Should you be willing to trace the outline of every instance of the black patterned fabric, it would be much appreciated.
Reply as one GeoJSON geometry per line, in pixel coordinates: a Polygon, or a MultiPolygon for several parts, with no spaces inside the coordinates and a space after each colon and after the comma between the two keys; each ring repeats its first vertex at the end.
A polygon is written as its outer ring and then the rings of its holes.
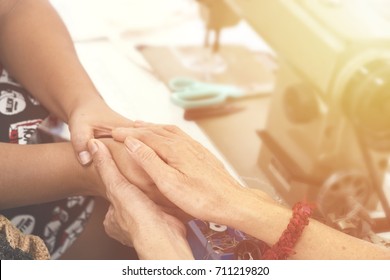
{"type": "MultiPolygon", "coordinates": [[[[51,255],[51,259],[57,259],[66,251],[82,232],[92,212],[94,204],[93,198],[87,197],[77,196],[54,202],[44,204],[5,210],[0,211],[0,214],[9,219],[22,233],[35,235],[40,237],[45,243],[51,255]]],[[[6,71],[2,71],[0,78],[0,142],[19,144],[31,144],[38,126],[48,115],[47,110],[43,107],[17,83],[8,77],[6,71]]]]}

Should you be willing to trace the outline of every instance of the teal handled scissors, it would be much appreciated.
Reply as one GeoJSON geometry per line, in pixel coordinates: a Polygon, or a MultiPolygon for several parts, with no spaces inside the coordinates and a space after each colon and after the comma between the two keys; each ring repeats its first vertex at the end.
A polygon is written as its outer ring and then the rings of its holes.
{"type": "Polygon", "coordinates": [[[178,77],[172,79],[169,83],[169,87],[173,92],[171,95],[171,99],[173,103],[185,109],[197,108],[220,104],[226,101],[227,98],[234,98],[239,97],[244,95],[244,91],[238,87],[227,85],[201,82],[191,78],[183,77],[178,77]]]}

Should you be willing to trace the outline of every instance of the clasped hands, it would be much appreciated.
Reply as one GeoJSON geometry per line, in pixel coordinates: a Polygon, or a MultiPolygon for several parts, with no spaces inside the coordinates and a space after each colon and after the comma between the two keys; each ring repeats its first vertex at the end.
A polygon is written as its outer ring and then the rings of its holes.
{"type": "Polygon", "coordinates": [[[106,188],[106,195],[111,204],[104,222],[105,229],[108,235],[129,246],[134,246],[140,258],[147,259],[189,259],[193,258],[191,251],[187,242],[185,226],[178,217],[183,217],[183,213],[204,220],[225,224],[233,217],[234,207],[226,207],[236,203],[234,199],[238,198],[242,188],[228,173],[220,161],[201,145],[175,126],[157,125],[140,122],[135,122],[131,128],[118,128],[113,130],[112,135],[115,140],[124,144],[127,160],[120,163],[136,163],[151,179],[155,191],[148,192],[136,183],[130,172],[125,172],[126,176],[121,173],[120,169],[131,168],[117,165],[109,150],[102,141],[95,139],[89,140],[88,147],[93,159],[93,163],[106,188]],[[164,199],[157,196],[153,197],[152,193],[161,193],[164,199]]]}

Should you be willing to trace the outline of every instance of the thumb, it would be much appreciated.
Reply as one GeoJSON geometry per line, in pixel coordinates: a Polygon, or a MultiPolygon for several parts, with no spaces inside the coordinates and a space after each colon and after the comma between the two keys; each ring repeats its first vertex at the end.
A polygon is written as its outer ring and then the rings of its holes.
{"type": "Polygon", "coordinates": [[[154,150],[142,142],[135,138],[128,136],[124,143],[128,151],[131,156],[140,167],[150,176],[157,186],[161,193],[166,194],[170,192],[174,184],[172,184],[171,175],[176,176],[177,170],[170,166],[161,159],[154,150]]]}
{"type": "Polygon", "coordinates": [[[89,140],[94,138],[94,134],[93,129],[89,126],[77,126],[77,127],[73,129],[71,127],[71,141],[79,162],[83,165],[87,165],[92,161],[92,157],[88,149],[88,142],[89,140]]]}
{"type": "Polygon", "coordinates": [[[89,144],[89,148],[93,157],[93,162],[96,169],[103,183],[106,187],[107,195],[110,201],[113,202],[114,194],[118,194],[117,193],[121,187],[126,187],[130,188],[132,186],[120,172],[117,167],[114,161],[108,148],[100,141],[95,139],[91,139],[88,144],[89,144]]]}

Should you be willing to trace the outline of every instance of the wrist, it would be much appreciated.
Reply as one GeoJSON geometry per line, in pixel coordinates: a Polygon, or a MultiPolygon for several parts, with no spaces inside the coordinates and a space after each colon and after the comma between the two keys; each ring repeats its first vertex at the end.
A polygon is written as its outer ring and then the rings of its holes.
{"type": "Polygon", "coordinates": [[[90,108],[92,104],[98,104],[98,107],[103,106],[107,106],[103,99],[102,98],[97,91],[89,90],[91,91],[86,91],[73,99],[63,103],[64,104],[64,108],[63,108],[65,119],[64,121],[69,124],[72,120],[73,118],[76,122],[78,118],[79,117],[86,113],[84,112],[85,108],[90,108]]]}
{"type": "Polygon", "coordinates": [[[241,186],[230,189],[233,190],[225,195],[226,200],[220,204],[219,211],[215,213],[215,217],[213,221],[222,224],[233,227],[239,229],[237,226],[241,226],[241,221],[245,219],[242,217],[247,215],[247,209],[246,204],[252,204],[253,198],[253,194],[251,194],[247,188],[241,186]],[[245,205],[242,203],[245,202],[245,205]]]}
{"type": "Polygon", "coordinates": [[[231,205],[233,205],[229,219],[225,223],[226,225],[244,232],[252,236],[264,241],[269,244],[272,244],[276,242],[278,237],[283,231],[288,223],[291,216],[291,211],[288,209],[280,205],[272,199],[266,194],[258,190],[247,188],[243,188],[237,195],[231,205]],[[242,202],[245,202],[244,206],[242,202]]]}

